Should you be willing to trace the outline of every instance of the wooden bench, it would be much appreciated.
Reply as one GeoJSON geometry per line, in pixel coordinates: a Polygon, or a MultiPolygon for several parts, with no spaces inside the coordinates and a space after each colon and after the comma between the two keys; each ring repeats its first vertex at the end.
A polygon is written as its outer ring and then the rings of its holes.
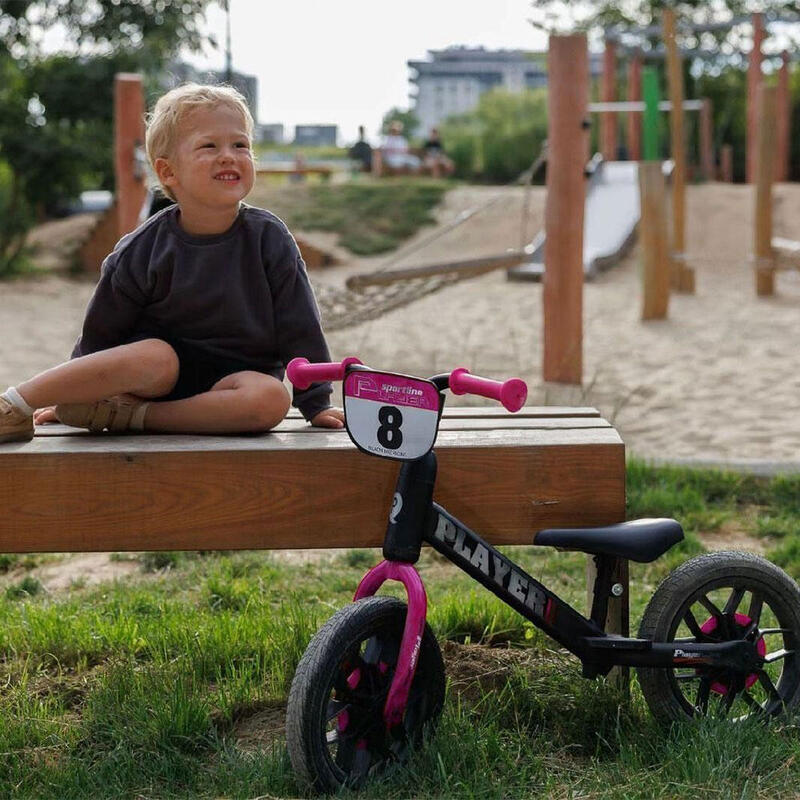
{"type": "MultiPolygon", "coordinates": [[[[63,426],[42,426],[31,443],[0,445],[0,553],[362,547],[381,546],[398,468],[397,462],[365,456],[354,447],[345,432],[311,429],[294,411],[273,433],[258,436],[96,435],[63,426]]],[[[598,525],[623,521],[625,514],[625,448],[617,432],[593,408],[526,408],[514,416],[496,407],[446,409],[436,447],[440,470],[434,499],[494,544],[531,544],[534,532],[545,527],[598,525]]]]}
{"type": "Polygon", "coordinates": [[[295,176],[318,175],[324,180],[329,180],[333,172],[332,168],[328,166],[295,166],[287,165],[285,166],[263,167],[256,166],[256,174],[260,176],[263,175],[272,175],[295,176]]]}

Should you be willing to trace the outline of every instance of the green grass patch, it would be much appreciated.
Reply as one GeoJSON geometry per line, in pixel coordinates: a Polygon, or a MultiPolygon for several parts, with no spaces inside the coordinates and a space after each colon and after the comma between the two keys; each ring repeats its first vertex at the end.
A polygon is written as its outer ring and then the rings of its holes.
{"type": "MultiPolygon", "coordinates": [[[[349,602],[364,571],[381,557],[376,549],[353,549],[312,563],[290,563],[263,553],[162,554],[141,559],[148,568],[120,582],[93,587],[77,583],[67,592],[43,592],[35,573],[23,573],[16,557],[9,559],[0,610],[0,797],[116,798],[302,797],[286,756],[280,717],[294,670],[313,632],[338,608],[349,602]],[[247,725],[264,728],[255,746],[242,732],[247,725]]],[[[407,766],[350,798],[450,797],[457,798],[557,797],[636,798],[792,797],[800,783],[799,737],[795,720],[738,726],[711,719],[662,731],[651,719],[634,680],[628,700],[608,680],[582,680],[578,661],[433,551],[425,550],[419,564],[429,596],[429,621],[443,646],[448,666],[448,697],[439,729],[407,766]]],[[[668,570],[705,548],[700,538],[711,530],[722,548],[728,527],[760,537],[772,558],[797,577],[800,573],[798,482],[794,478],[758,479],[715,472],[653,467],[634,461],[628,466],[629,515],[675,516],[687,526],[687,539],[653,564],[631,565],[631,629],[635,631],[649,597],[668,570]]],[[[503,549],[523,568],[577,608],[586,608],[585,556],[529,546],[503,549]]],[[[402,597],[402,588],[392,584],[386,592],[402,597]]]]}
{"type": "Polygon", "coordinates": [[[433,210],[452,184],[445,181],[417,178],[412,179],[398,178],[333,185],[291,185],[273,186],[265,182],[256,185],[248,200],[252,204],[269,209],[285,220],[290,229],[296,228],[337,233],[341,245],[357,255],[374,255],[394,250],[423,226],[434,223],[433,210]]]}

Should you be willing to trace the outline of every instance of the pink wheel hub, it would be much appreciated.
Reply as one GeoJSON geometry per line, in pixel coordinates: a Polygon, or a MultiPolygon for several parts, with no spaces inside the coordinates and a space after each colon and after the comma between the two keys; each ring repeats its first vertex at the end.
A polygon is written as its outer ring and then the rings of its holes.
{"type": "MultiPolygon", "coordinates": [[[[717,627],[717,619],[711,616],[707,621],[700,626],[700,630],[705,634],[711,634],[717,627]]],[[[726,695],[730,688],[725,684],[715,680],[711,685],[711,691],[721,695],[726,695]]],[[[747,627],[752,620],[749,616],[737,612],[735,615],[735,621],[737,625],[743,628],[747,627]]],[[[757,651],[762,658],[766,655],[766,644],[762,635],[759,639],[756,644],[757,651]]],[[[745,680],[745,688],[750,689],[757,680],[757,673],[750,673],[745,680]]]]}

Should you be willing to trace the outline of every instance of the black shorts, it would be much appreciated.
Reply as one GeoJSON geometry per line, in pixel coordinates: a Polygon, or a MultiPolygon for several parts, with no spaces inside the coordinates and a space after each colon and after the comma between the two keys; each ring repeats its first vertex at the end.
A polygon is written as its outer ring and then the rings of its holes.
{"type": "MultiPolygon", "coordinates": [[[[169,339],[162,336],[148,336],[134,337],[130,342],[153,338],[157,338],[169,344],[175,352],[179,361],[179,374],[175,385],[169,393],[155,399],[162,401],[183,399],[209,391],[218,381],[231,374],[244,371],[256,371],[253,366],[242,361],[221,356],[214,356],[185,343],[169,339]]],[[[278,374],[272,376],[278,378],[278,374]]]]}

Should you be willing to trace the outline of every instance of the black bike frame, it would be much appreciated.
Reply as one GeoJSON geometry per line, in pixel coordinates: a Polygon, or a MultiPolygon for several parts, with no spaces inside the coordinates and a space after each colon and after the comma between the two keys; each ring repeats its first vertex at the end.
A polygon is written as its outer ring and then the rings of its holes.
{"type": "Polygon", "coordinates": [[[386,560],[413,564],[418,560],[423,540],[581,660],[586,678],[606,673],[615,665],[659,667],[700,666],[744,672],[760,669],[763,662],[754,642],[738,640],[724,643],[700,643],[693,641],[657,642],[608,634],[604,629],[611,575],[616,559],[598,555],[598,575],[591,618],[586,618],[439,505],[432,500],[436,476],[436,458],[432,450],[421,459],[404,463],[401,467],[383,549],[386,560]]]}

